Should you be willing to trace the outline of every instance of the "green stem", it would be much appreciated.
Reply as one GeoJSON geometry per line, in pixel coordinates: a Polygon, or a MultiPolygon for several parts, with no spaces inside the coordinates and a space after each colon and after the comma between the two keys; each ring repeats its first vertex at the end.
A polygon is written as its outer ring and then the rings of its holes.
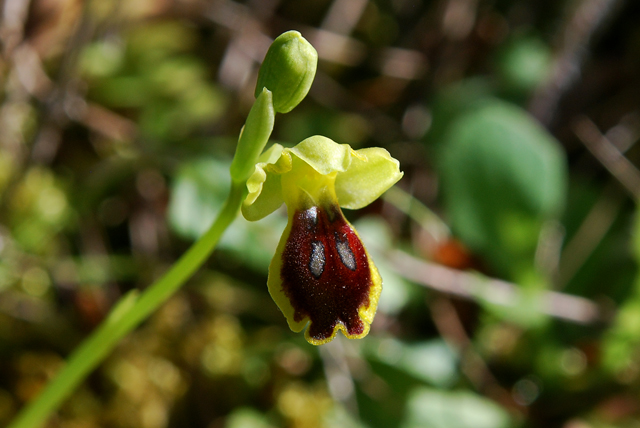
{"type": "Polygon", "coordinates": [[[52,412],[65,400],[84,379],[93,370],[106,358],[121,339],[145,319],[172,295],[203,263],[213,251],[223,233],[236,217],[246,193],[245,183],[233,181],[230,193],[220,213],[211,227],[172,267],[166,274],[141,293],[130,293],[124,297],[112,311],[108,317],[70,356],[66,365],[35,400],[25,407],[7,428],[36,428],[41,426],[52,412]]]}

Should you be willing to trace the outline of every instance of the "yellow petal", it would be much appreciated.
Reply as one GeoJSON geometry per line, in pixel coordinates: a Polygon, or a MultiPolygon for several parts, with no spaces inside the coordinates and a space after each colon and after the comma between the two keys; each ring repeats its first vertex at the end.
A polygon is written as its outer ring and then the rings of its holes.
{"type": "Polygon", "coordinates": [[[336,192],[340,206],[349,209],[358,209],[368,205],[379,197],[387,190],[402,178],[403,174],[399,169],[399,162],[391,156],[384,148],[367,148],[357,150],[348,169],[337,175],[335,185],[336,192]]]}

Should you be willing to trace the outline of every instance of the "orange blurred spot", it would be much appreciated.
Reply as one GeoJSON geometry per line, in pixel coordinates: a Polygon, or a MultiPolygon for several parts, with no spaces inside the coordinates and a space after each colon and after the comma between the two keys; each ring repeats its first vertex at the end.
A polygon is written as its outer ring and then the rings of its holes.
{"type": "Polygon", "coordinates": [[[445,266],[461,270],[469,269],[477,266],[477,263],[470,251],[460,242],[454,239],[451,239],[437,245],[433,251],[432,257],[434,261],[445,266]]]}

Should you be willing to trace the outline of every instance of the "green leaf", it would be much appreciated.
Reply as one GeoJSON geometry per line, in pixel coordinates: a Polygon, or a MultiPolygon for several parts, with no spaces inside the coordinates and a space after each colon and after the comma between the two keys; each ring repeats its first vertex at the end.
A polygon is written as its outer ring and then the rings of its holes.
{"type": "Polygon", "coordinates": [[[177,172],[173,185],[168,211],[169,222],[174,231],[184,238],[197,239],[209,228],[217,212],[219,212],[230,185],[230,180],[227,163],[209,158],[186,164],[177,172]]]}
{"type": "Polygon", "coordinates": [[[272,426],[265,415],[249,407],[241,407],[234,410],[227,418],[225,428],[272,428],[272,426]]]}
{"type": "Polygon", "coordinates": [[[458,368],[459,358],[443,340],[438,339],[409,344],[389,338],[377,341],[370,339],[366,349],[368,355],[380,361],[403,371],[414,378],[440,388],[451,387],[458,379],[458,368]]]}
{"type": "Polygon", "coordinates": [[[526,112],[515,106],[498,100],[488,99],[472,110],[465,111],[452,121],[444,135],[439,160],[444,201],[454,231],[465,243],[491,260],[495,266],[506,268],[515,259],[532,258],[541,224],[546,220],[555,218],[562,212],[566,189],[567,172],[564,155],[557,141],[531,118],[526,112]]]}
{"type": "Polygon", "coordinates": [[[407,405],[407,415],[401,428],[505,428],[511,426],[510,418],[506,411],[495,403],[474,393],[468,392],[445,392],[428,388],[418,388],[411,393],[407,405]]]}
{"type": "Polygon", "coordinates": [[[432,107],[432,123],[425,137],[425,141],[429,144],[439,148],[442,144],[444,135],[450,127],[453,120],[457,119],[464,113],[474,109],[478,106],[482,105],[492,93],[492,86],[486,79],[480,78],[468,78],[454,85],[447,86],[436,94],[432,107]]]}
{"type": "MultiPolygon", "coordinates": [[[[186,239],[196,240],[207,230],[221,209],[230,185],[229,163],[212,158],[206,158],[184,164],[178,171],[174,179],[168,211],[169,224],[176,233],[186,239]]],[[[246,264],[260,270],[266,270],[268,266],[286,222],[284,216],[272,216],[260,222],[250,223],[239,221],[225,233],[220,242],[219,247],[230,251],[246,264]]]]}

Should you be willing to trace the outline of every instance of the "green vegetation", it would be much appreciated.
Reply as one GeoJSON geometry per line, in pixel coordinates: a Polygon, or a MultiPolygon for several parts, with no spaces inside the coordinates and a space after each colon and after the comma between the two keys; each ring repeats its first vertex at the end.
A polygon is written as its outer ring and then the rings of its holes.
{"type": "Polygon", "coordinates": [[[48,415],[46,428],[277,427],[447,428],[484,427],[638,428],[640,421],[640,294],[637,265],[640,252],[636,201],[640,194],[638,89],[640,85],[640,9],[635,2],[585,0],[581,2],[377,0],[245,1],[10,1],[4,2],[0,24],[0,426],[28,426],[48,415]],[[268,267],[288,218],[282,208],[255,223],[237,216],[251,169],[269,138],[287,148],[315,134],[358,149],[382,147],[399,161],[405,177],[380,200],[359,211],[345,210],[379,269],[384,283],[376,317],[365,339],[337,338],[316,348],[292,331],[266,289],[268,267]],[[297,30],[318,50],[318,72],[279,89],[287,92],[273,113],[258,82],[278,80],[279,72],[257,75],[272,38],[289,29],[297,30]],[[15,418],[45,391],[30,419],[15,418]],[[240,147],[237,136],[249,116],[261,123],[245,127],[240,147]],[[243,153],[229,172],[237,146],[243,153]]]}

